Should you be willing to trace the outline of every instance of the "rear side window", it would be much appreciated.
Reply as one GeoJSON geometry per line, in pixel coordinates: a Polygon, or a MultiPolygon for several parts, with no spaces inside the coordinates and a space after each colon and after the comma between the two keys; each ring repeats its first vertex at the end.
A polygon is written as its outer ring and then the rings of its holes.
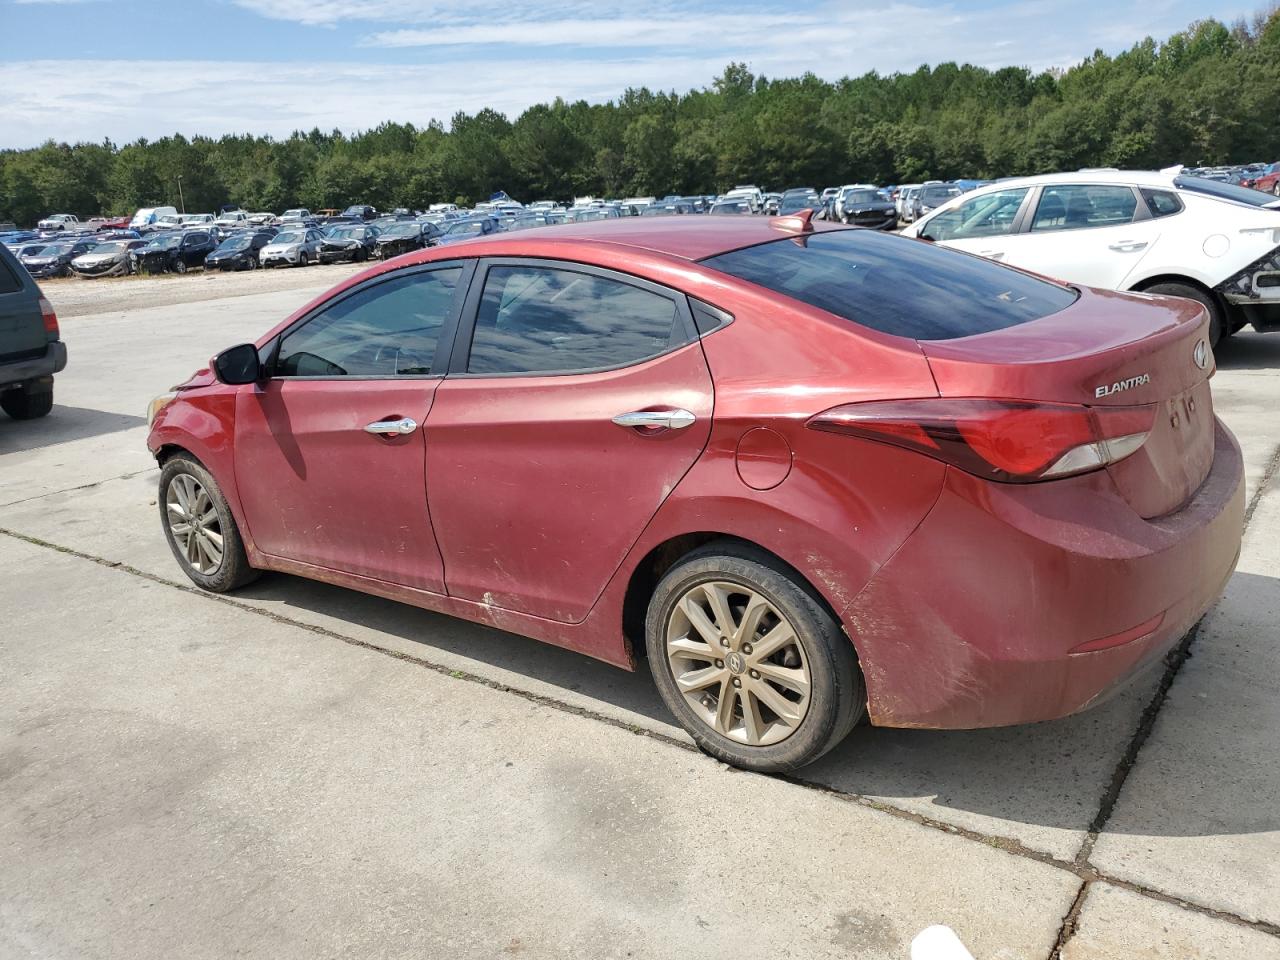
{"type": "Polygon", "coordinates": [[[11,265],[13,261],[11,256],[6,249],[0,256],[0,294],[15,293],[23,288],[19,276],[11,265]]]}
{"type": "Polygon", "coordinates": [[[1032,231],[1065,230],[1117,225],[1131,223],[1138,203],[1131,187],[1116,185],[1055,185],[1044,186],[1031,227],[1032,231]]]}
{"type": "Polygon", "coordinates": [[[674,300],[631,284],[598,275],[548,267],[496,266],[489,268],[476,320],[467,371],[474,374],[561,373],[620,367],[657,356],[685,337],[674,300]]]}
{"type": "Polygon", "coordinates": [[[1032,321],[1066,308],[1077,299],[1073,291],[982,259],[928,244],[875,231],[851,229],[781,239],[702,260],[705,265],[883,333],[920,340],[950,339],[994,331],[1032,321]]]}
{"type": "Polygon", "coordinates": [[[273,375],[280,377],[318,376],[323,377],[387,377],[430,374],[440,331],[449,312],[461,268],[448,268],[402,276],[367,287],[338,301],[286,335],[281,342],[273,375]]]}
{"type": "Polygon", "coordinates": [[[1183,209],[1182,202],[1174,192],[1144,188],[1141,192],[1153,218],[1168,216],[1178,213],[1183,209]]]}

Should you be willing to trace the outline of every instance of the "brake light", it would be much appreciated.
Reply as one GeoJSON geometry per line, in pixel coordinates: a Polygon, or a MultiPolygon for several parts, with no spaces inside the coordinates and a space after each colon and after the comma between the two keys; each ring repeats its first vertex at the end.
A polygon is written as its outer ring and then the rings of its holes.
{"type": "Polygon", "coordinates": [[[929,398],[847,404],[820,413],[807,422],[814,429],[887,443],[932,456],[981,477],[1002,482],[1024,483],[1057,478],[1093,471],[1129,456],[1143,445],[1154,423],[1156,405],[1103,407],[1010,400],[929,398]]]}
{"type": "Polygon", "coordinates": [[[39,304],[46,333],[49,340],[57,340],[60,336],[60,332],[56,314],[50,302],[42,296],[39,300],[39,304]]]}

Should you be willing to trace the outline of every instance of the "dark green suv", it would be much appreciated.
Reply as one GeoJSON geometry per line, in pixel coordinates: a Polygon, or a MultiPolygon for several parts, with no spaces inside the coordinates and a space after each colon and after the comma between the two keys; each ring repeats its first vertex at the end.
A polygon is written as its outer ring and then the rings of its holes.
{"type": "Polygon", "coordinates": [[[66,367],[67,355],[52,306],[42,295],[38,285],[5,246],[0,245],[0,409],[15,419],[32,419],[49,414],[53,403],[53,375],[66,367]]]}

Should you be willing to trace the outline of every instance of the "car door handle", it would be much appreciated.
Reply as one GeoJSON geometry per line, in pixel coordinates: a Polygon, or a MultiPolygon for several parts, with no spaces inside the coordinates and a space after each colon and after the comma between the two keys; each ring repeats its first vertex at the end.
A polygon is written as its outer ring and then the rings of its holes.
{"type": "Polygon", "coordinates": [[[367,424],[363,429],[366,433],[383,436],[390,435],[406,435],[415,431],[418,427],[417,421],[411,418],[406,417],[398,420],[377,421],[367,424]]]}
{"type": "Polygon", "coordinates": [[[612,418],[613,423],[623,427],[635,429],[650,428],[683,429],[692,425],[696,420],[695,414],[685,409],[676,409],[672,410],[657,410],[635,411],[618,415],[612,418]]]}
{"type": "Polygon", "coordinates": [[[1135,252],[1143,249],[1149,244],[1144,241],[1121,241],[1109,245],[1109,249],[1119,252],[1135,252]]]}
{"type": "Polygon", "coordinates": [[[1005,255],[1005,251],[999,250],[989,250],[985,251],[980,251],[978,255],[995,260],[1001,260],[1005,255]]]}

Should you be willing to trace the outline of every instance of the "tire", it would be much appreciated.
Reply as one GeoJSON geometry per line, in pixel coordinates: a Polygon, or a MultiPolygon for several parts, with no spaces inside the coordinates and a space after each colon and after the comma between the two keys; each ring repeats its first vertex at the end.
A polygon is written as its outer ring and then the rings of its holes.
{"type": "Polygon", "coordinates": [[[356,263],[361,263],[366,261],[368,257],[367,252],[362,248],[355,253],[354,259],[356,263]]]}
{"type": "Polygon", "coordinates": [[[181,259],[177,259],[174,263],[173,268],[174,272],[180,274],[184,274],[188,271],[188,266],[185,261],[181,259]]]}
{"type": "Polygon", "coordinates": [[[214,478],[197,460],[186,454],[179,454],[166,461],[160,476],[157,501],[165,537],[180,567],[196,585],[211,592],[222,593],[238,588],[256,579],[261,573],[249,565],[241,536],[232,514],[214,478]],[[182,518],[188,509],[203,520],[194,534],[180,543],[179,538],[184,534],[182,518]],[[209,552],[220,536],[222,548],[215,564],[209,552]]]}
{"type": "Polygon", "coordinates": [[[1277,181],[1273,186],[1272,191],[1273,195],[1280,197],[1280,181],[1277,181]]]}
{"type": "Polygon", "coordinates": [[[300,252],[299,257],[299,266],[304,268],[309,265],[309,256],[305,250],[300,252]]]}
{"type": "Polygon", "coordinates": [[[1189,284],[1173,282],[1156,284],[1143,288],[1144,293],[1178,297],[1193,300],[1205,307],[1210,317],[1209,341],[1211,347],[1216,347],[1223,335],[1224,326],[1221,308],[1211,295],[1200,289],[1189,284]]]}
{"type": "Polygon", "coordinates": [[[734,767],[769,773],[792,771],[816,760],[845,738],[862,715],[866,698],[852,643],[812,589],[776,559],[748,545],[721,539],[689,554],[670,569],[655,588],[646,616],[646,646],[656,685],[668,708],[704,752],[734,767]],[[714,634],[720,626],[717,605],[742,635],[731,634],[722,648],[711,645],[724,637],[706,639],[686,609],[702,609],[702,626],[714,634]],[[770,637],[793,637],[792,641],[766,651],[752,649],[770,637]],[[764,611],[749,626],[745,621],[758,603],[764,611]],[[702,683],[684,690],[677,684],[677,671],[686,684],[702,683]],[[795,681],[802,677],[807,687],[807,700],[795,681]],[[788,679],[786,684],[774,682],[761,672],[788,679]],[[748,723],[748,703],[755,722],[748,723]]]}
{"type": "Polygon", "coordinates": [[[53,406],[53,389],[51,384],[10,390],[0,394],[0,408],[14,420],[29,420],[41,418],[49,414],[53,406]]]}

